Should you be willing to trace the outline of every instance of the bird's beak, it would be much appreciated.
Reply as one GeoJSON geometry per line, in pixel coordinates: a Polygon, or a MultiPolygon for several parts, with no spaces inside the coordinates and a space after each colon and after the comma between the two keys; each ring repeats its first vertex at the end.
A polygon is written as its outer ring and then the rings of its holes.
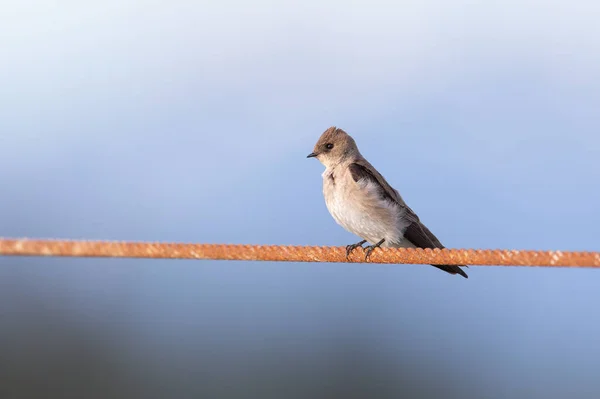
{"type": "Polygon", "coordinates": [[[310,153],[307,157],[308,158],[317,157],[319,154],[315,152],[310,153]]]}

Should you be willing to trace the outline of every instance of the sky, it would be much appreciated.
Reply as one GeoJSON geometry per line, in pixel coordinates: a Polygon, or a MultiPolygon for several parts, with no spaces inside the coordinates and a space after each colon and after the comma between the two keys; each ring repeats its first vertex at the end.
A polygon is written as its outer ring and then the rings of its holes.
{"type": "MultiPolygon", "coordinates": [[[[267,1],[65,1],[8,1],[0,16],[0,236],[256,244],[345,245],[359,240],[336,224],[326,210],[321,191],[322,164],[307,158],[320,134],[334,124],[354,137],[363,155],[373,163],[447,247],[597,251],[600,234],[600,116],[600,4],[588,0],[483,2],[430,0],[285,2],[267,1]]],[[[21,381],[69,381],[52,389],[84,390],[98,373],[109,376],[95,391],[114,396],[152,393],[236,397],[266,397],[364,394],[381,398],[410,392],[412,397],[528,397],[598,397],[600,385],[596,377],[600,324],[595,305],[600,299],[600,281],[595,270],[500,267],[470,267],[468,281],[426,266],[194,261],[10,258],[0,258],[0,337],[9,344],[0,350],[0,369],[10,393],[27,391],[21,381]],[[79,369],[81,388],[66,377],[79,369]]]]}

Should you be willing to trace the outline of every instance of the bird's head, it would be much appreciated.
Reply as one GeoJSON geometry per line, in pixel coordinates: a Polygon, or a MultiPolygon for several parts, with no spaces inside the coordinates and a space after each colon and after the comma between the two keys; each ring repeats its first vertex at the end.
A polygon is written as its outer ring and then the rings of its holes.
{"type": "Polygon", "coordinates": [[[329,167],[340,163],[347,158],[353,158],[359,155],[358,149],[355,142],[352,137],[342,130],[333,126],[322,133],[314,148],[312,153],[307,156],[307,158],[316,157],[324,166],[329,167]]]}

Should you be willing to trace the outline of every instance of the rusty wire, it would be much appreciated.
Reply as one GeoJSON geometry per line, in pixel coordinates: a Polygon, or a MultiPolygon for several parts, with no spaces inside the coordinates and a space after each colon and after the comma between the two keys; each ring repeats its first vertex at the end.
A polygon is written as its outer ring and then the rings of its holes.
{"type": "MultiPolygon", "coordinates": [[[[287,246],[267,245],[233,245],[133,242],[71,240],[17,239],[0,238],[0,255],[9,256],[40,256],[85,257],[140,258],[224,260],[279,261],[306,262],[365,262],[363,251],[355,250],[347,260],[344,247],[287,246]]],[[[552,267],[600,267],[600,252],[542,251],[518,250],[430,249],[399,249],[381,248],[372,253],[369,262],[373,263],[463,265],[543,266],[552,267]]]]}

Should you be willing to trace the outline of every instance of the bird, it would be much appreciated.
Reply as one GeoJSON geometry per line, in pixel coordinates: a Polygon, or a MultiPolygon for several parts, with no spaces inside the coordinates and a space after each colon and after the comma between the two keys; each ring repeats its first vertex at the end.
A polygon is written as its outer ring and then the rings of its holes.
{"type": "MultiPolygon", "coordinates": [[[[397,190],[392,187],[386,180],[361,154],[354,139],[342,129],[332,126],[323,132],[307,158],[316,158],[326,167],[322,175],[323,181],[323,193],[327,209],[335,221],[345,229],[361,238],[360,242],[346,246],[346,257],[357,248],[362,248],[365,254],[365,260],[368,260],[372,252],[379,247],[406,248],[445,248],[438,238],[422,223],[417,215],[405,202],[397,190]],[[363,247],[368,241],[371,245],[363,247]]],[[[468,275],[459,267],[464,265],[431,265],[450,274],[458,274],[467,279],[468,275]]]]}

